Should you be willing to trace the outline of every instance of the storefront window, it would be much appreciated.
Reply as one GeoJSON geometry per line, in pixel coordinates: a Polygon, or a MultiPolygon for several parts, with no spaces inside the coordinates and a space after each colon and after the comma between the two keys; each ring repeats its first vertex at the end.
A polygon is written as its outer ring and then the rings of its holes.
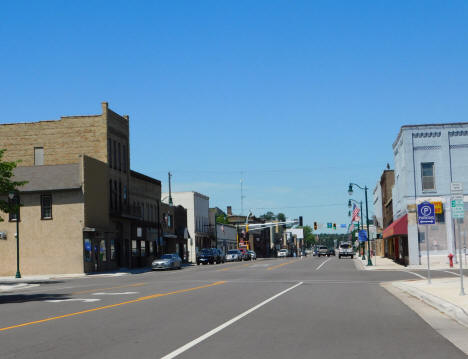
{"type": "Polygon", "coordinates": [[[149,253],[152,254],[154,253],[154,243],[152,240],[149,245],[149,253]]]}
{"type": "Polygon", "coordinates": [[[141,244],[141,256],[143,256],[141,257],[146,256],[146,243],[145,241],[141,241],[140,246],[141,244]]]}
{"type": "Polygon", "coordinates": [[[106,242],[105,240],[101,240],[100,243],[100,254],[101,260],[102,262],[106,262],[107,260],[106,246],[106,242]]]}
{"type": "Polygon", "coordinates": [[[115,260],[115,242],[114,240],[110,240],[110,259],[111,261],[115,260]]]}
{"type": "Polygon", "coordinates": [[[87,262],[91,262],[92,256],[92,247],[91,240],[87,238],[85,239],[84,240],[84,247],[85,261],[87,262]]]}
{"type": "Polygon", "coordinates": [[[136,240],[132,240],[132,254],[133,256],[137,256],[138,254],[137,242],[136,240]]]}

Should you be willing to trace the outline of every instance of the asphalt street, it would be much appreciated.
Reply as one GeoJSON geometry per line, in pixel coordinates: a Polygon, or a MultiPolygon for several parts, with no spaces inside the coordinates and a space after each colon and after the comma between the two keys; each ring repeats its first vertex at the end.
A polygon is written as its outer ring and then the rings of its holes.
{"type": "MultiPolygon", "coordinates": [[[[0,358],[206,358],[427,358],[466,358],[465,355],[398,299],[380,286],[381,282],[419,278],[426,275],[424,271],[358,271],[352,259],[306,257],[302,259],[285,258],[202,266],[193,266],[174,271],[144,273],[120,276],[93,276],[44,282],[35,287],[0,295],[0,358]]],[[[445,271],[432,271],[432,278],[451,276],[445,271]]]]}

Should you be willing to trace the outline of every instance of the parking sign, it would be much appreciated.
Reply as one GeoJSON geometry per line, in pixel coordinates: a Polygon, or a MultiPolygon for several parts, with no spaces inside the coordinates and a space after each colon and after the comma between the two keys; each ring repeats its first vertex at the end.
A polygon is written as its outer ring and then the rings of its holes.
{"type": "Polygon", "coordinates": [[[417,206],[418,220],[418,224],[423,225],[431,224],[435,224],[435,210],[434,205],[426,201],[424,202],[423,202],[417,206]]]}

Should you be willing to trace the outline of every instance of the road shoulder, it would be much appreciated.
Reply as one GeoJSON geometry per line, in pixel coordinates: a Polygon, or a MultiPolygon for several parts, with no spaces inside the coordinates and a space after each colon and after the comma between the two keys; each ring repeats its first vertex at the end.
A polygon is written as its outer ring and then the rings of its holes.
{"type": "Polygon", "coordinates": [[[395,285],[395,282],[381,283],[381,286],[397,298],[411,309],[417,314],[436,331],[468,356],[468,341],[465,339],[468,338],[468,328],[456,321],[439,310],[439,308],[435,307],[414,294],[404,290],[402,286],[395,285]]]}

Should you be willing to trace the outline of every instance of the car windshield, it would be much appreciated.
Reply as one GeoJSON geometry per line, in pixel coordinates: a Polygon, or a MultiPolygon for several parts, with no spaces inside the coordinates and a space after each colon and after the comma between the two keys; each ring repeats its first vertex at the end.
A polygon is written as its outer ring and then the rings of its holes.
{"type": "Polygon", "coordinates": [[[210,254],[211,251],[208,249],[202,249],[201,252],[203,254],[210,254]]]}
{"type": "Polygon", "coordinates": [[[173,255],[169,254],[165,254],[161,256],[161,259],[170,259],[174,256],[173,255]]]}
{"type": "Polygon", "coordinates": [[[320,249],[329,249],[325,246],[321,246],[320,249]]]}
{"type": "Polygon", "coordinates": [[[230,250],[229,249],[228,254],[236,254],[239,252],[236,250],[230,250]]]}
{"type": "Polygon", "coordinates": [[[282,249],[281,248],[280,252],[286,252],[288,250],[282,249]]]}
{"type": "Polygon", "coordinates": [[[349,248],[349,244],[341,244],[341,248],[345,249],[349,248]]]}

